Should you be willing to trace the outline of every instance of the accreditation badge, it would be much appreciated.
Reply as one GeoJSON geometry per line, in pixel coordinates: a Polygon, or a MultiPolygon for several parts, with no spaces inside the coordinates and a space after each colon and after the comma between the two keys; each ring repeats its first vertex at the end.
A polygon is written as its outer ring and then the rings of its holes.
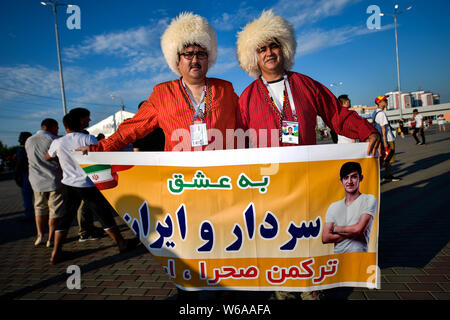
{"type": "Polygon", "coordinates": [[[282,142],[284,143],[295,144],[299,144],[299,126],[298,122],[290,121],[282,121],[282,142]]]}
{"type": "Polygon", "coordinates": [[[193,121],[193,122],[190,126],[191,143],[193,148],[194,147],[203,146],[208,144],[208,139],[207,134],[206,123],[205,123],[201,121],[193,121]]]}

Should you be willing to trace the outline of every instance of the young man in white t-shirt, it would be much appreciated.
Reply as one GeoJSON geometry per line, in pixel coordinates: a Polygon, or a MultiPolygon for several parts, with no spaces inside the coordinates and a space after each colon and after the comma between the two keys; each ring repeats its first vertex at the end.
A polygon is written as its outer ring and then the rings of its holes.
{"type": "Polygon", "coordinates": [[[322,236],[322,241],[324,244],[331,243],[335,243],[334,253],[355,252],[367,252],[371,227],[377,211],[377,200],[375,196],[368,194],[364,194],[359,191],[359,187],[360,183],[363,179],[362,170],[360,164],[355,162],[347,162],[341,167],[340,174],[340,181],[344,188],[345,192],[345,198],[330,205],[327,211],[325,224],[322,236]]]}
{"type": "Polygon", "coordinates": [[[414,109],[413,111],[413,115],[411,119],[412,121],[413,119],[416,123],[412,136],[413,136],[416,142],[416,145],[421,145],[425,144],[425,141],[423,119],[422,115],[419,114],[418,109],[414,109]],[[421,143],[417,137],[418,132],[421,136],[422,142],[421,140],[421,143]]]}
{"type": "Polygon", "coordinates": [[[385,171],[384,180],[385,182],[396,181],[400,181],[401,179],[392,175],[392,164],[395,160],[395,136],[393,131],[389,123],[388,119],[386,115],[385,110],[388,104],[387,96],[378,96],[375,101],[377,108],[372,115],[373,124],[377,129],[381,136],[381,140],[384,146],[386,154],[386,158],[384,159],[385,171]]]}
{"type": "Polygon", "coordinates": [[[62,245],[82,200],[99,219],[105,231],[114,241],[117,245],[121,253],[132,249],[138,245],[139,240],[135,238],[126,241],[122,236],[115,222],[113,214],[110,205],[76,161],[72,158],[70,153],[80,147],[97,144],[96,138],[91,135],[81,133],[80,120],[75,114],[68,113],[63,119],[64,126],[66,130],[66,135],[53,141],[46,155],[47,160],[58,158],[63,174],[62,184],[63,204],[63,215],[56,225],[54,247],[51,257],[50,262],[55,263],[61,262],[65,258],[62,249],[62,245]]]}

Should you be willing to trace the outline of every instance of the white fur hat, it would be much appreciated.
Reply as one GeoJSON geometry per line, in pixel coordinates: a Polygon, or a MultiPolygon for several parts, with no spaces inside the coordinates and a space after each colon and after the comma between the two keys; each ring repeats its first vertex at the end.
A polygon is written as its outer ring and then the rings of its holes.
{"type": "Polygon", "coordinates": [[[161,37],[161,47],[165,58],[171,70],[178,75],[181,75],[177,67],[179,60],[178,54],[184,49],[186,45],[197,44],[206,50],[208,54],[208,66],[209,70],[215,63],[217,58],[217,37],[214,30],[204,17],[188,12],[184,12],[177,17],[173,19],[161,37]]]}
{"type": "Polygon", "coordinates": [[[241,68],[245,70],[252,77],[257,78],[261,73],[258,64],[257,48],[269,40],[275,39],[281,44],[284,60],[284,66],[285,70],[290,70],[294,64],[294,60],[297,43],[295,38],[295,34],[292,25],[280,16],[274,15],[271,9],[267,11],[263,11],[260,17],[249,23],[238,33],[237,48],[237,55],[241,68]]]}

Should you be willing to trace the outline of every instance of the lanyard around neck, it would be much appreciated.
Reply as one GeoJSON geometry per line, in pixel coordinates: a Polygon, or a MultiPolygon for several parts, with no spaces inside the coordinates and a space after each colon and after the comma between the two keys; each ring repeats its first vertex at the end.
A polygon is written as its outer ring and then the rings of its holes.
{"type": "MultiPolygon", "coordinates": [[[[290,106],[292,113],[292,114],[296,119],[296,112],[295,105],[293,99],[292,94],[287,76],[286,72],[285,74],[284,72],[284,82],[288,97],[290,106]]],[[[274,98],[274,93],[273,93],[271,88],[269,84],[265,78],[261,75],[261,78],[266,87],[267,88],[271,99],[274,101],[273,96],[274,98]]],[[[283,111],[281,108],[281,112],[283,115],[283,111]]],[[[283,108],[283,107],[284,106],[280,107],[283,108]]]]}
{"type": "Polygon", "coordinates": [[[200,117],[198,118],[204,118],[205,108],[206,85],[204,86],[201,98],[200,99],[200,103],[198,104],[196,103],[194,98],[192,96],[189,89],[184,82],[183,79],[181,79],[183,87],[184,87],[186,92],[187,92],[189,99],[195,111],[194,118],[200,117]]]}

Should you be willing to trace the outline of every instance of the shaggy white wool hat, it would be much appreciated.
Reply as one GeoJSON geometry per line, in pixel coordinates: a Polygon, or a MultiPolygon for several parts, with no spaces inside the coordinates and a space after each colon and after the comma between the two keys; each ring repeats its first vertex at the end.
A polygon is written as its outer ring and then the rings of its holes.
{"type": "Polygon", "coordinates": [[[198,15],[188,12],[186,12],[173,19],[165,31],[161,38],[161,47],[165,58],[171,70],[178,75],[181,75],[177,67],[179,60],[178,54],[184,49],[186,45],[196,44],[207,50],[208,56],[208,66],[209,70],[215,63],[217,58],[217,37],[215,32],[206,19],[198,15]]]}
{"type": "Polygon", "coordinates": [[[284,66],[285,70],[290,70],[294,64],[294,60],[297,43],[295,38],[295,34],[292,25],[280,16],[274,15],[271,9],[267,11],[263,11],[260,17],[249,23],[238,33],[237,48],[237,55],[241,68],[245,70],[249,75],[255,78],[259,77],[261,73],[258,64],[258,56],[256,50],[267,41],[275,39],[281,44],[284,60],[284,66]]]}

